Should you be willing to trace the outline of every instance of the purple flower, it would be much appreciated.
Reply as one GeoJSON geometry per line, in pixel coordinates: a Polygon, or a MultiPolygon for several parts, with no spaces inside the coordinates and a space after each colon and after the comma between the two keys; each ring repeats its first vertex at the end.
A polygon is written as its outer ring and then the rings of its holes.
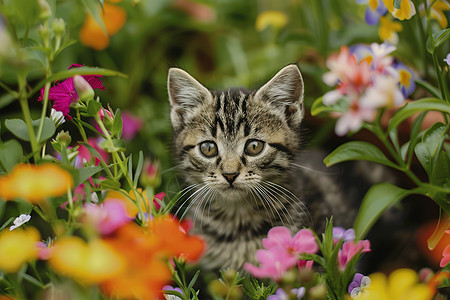
{"type": "Polygon", "coordinates": [[[399,76],[399,82],[400,88],[404,98],[408,98],[406,97],[410,95],[415,91],[415,78],[414,74],[412,70],[402,63],[399,62],[394,65],[394,67],[397,71],[399,76]]]}
{"type": "Polygon", "coordinates": [[[444,60],[450,67],[450,53],[448,53],[446,58],[442,60],[444,60]]]}
{"type": "Polygon", "coordinates": [[[342,238],[345,242],[356,239],[355,238],[355,232],[352,228],[347,230],[341,227],[333,227],[333,238],[334,244],[337,244],[342,238]]]}
{"type": "MultiPolygon", "coordinates": [[[[79,98],[74,85],[74,78],[68,78],[63,81],[50,88],[49,93],[49,100],[54,101],[53,108],[54,109],[63,113],[63,115],[68,119],[72,119],[69,115],[69,109],[71,104],[77,102],[79,98]]],[[[81,75],[82,78],[86,80],[93,89],[99,89],[103,90],[105,89],[100,79],[103,76],[99,75],[81,75]]],[[[42,101],[43,99],[45,88],[40,89],[40,95],[37,101],[42,101]]],[[[73,67],[81,67],[82,65],[77,64],[73,64],[68,68],[70,69],[73,67]]]]}
{"type": "Polygon", "coordinates": [[[370,278],[360,273],[356,273],[353,279],[353,280],[348,287],[348,292],[353,299],[355,299],[359,297],[364,290],[370,286],[371,282],[370,278]]]}
{"type": "MultiPolygon", "coordinates": [[[[166,285],[161,289],[164,291],[176,291],[184,295],[181,289],[177,287],[175,288],[170,285],[166,285]]],[[[165,299],[168,300],[176,300],[181,299],[180,297],[173,295],[168,294],[164,294],[165,299]]]]}
{"type": "MultiPolygon", "coordinates": [[[[277,290],[275,295],[271,295],[267,297],[267,300],[288,300],[293,298],[289,298],[289,296],[283,289],[279,288],[277,290]]],[[[305,294],[306,291],[304,287],[300,287],[300,288],[291,290],[291,294],[296,296],[295,300],[296,299],[299,300],[303,298],[305,294]]]]}

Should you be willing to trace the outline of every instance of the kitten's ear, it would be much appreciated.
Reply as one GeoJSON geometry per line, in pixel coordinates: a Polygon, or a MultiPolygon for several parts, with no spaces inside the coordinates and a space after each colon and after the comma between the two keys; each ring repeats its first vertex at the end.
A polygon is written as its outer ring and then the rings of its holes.
{"type": "Polygon", "coordinates": [[[185,71],[178,68],[170,68],[168,74],[168,87],[169,99],[171,107],[171,119],[174,126],[181,124],[184,118],[185,114],[190,112],[191,110],[205,101],[211,99],[211,93],[195,79],[185,71]]]}
{"type": "Polygon", "coordinates": [[[289,120],[299,124],[303,116],[303,80],[299,69],[295,64],[291,64],[282,69],[268,82],[257,91],[254,98],[262,101],[266,101],[273,105],[277,109],[281,110],[289,120]]]}

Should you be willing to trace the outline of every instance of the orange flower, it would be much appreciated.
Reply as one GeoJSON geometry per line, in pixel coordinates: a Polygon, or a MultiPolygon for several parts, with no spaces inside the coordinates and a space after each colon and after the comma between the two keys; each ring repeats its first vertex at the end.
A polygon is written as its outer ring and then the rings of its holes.
{"type": "Polygon", "coordinates": [[[176,219],[175,220],[168,216],[164,217],[158,217],[151,221],[147,228],[141,227],[134,223],[129,223],[116,230],[115,235],[104,240],[122,254],[126,261],[126,268],[119,274],[101,285],[103,292],[112,297],[124,298],[155,299],[160,293],[161,289],[171,280],[171,274],[168,264],[169,258],[173,256],[182,256],[191,261],[197,260],[203,252],[205,246],[203,241],[196,237],[187,235],[176,219]]]}
{"type": "Polygon", "coordinates": [[[73,187],[74,183],[73,179],[70,173],[54,164],[31,165],[29,164],[20,164],[13,169],[10,174],[0,177],[0,197],[9,200],[17,198],[22,198],[34,203],[44,202],[47,197],[55,197],[64,195],[67,191],[73,187]]]}
{"type": "Polygon", "coordinates": [[[87,14],[85,21],[80,31],[80,39],[81,43],[98,51],[103,50],[108,47],[109,43],[109,38],[113,35],[117,33],[124,25],[126,20],[126,13],[124,9],[118,6],[107,3],[103,3],[103,10],[102,19],[106,29],[106,34],[102,28],[97,22],[91,15],[87,14]]]}
{"type": "Polygon", "coordinates": [[[20,229],[12,231],[3,230],[0,234],[0,270],[10,273],[14,273],[18,271],[24,263],[31,261],[37,258],[38,249],[36,246],[40,239],[40,234],[34,227],[30,227],[25,230],[20,230],[20,229]]]}
{"type": "Polygon", "coordinates": [[[125,262],[121,255],[109,244],[102,240],[98,239],[94,239],[88,243],[78,237],[72,236],[55,241],[49,262],[53,269],[60,273],[65,275],[85,284],[91,285],[103,282],[113,277],[124,269],[125,262]]]}

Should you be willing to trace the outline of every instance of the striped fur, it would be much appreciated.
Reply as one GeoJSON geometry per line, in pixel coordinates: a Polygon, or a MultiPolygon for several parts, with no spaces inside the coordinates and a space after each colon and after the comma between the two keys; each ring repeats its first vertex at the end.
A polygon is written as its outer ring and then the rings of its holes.
{"type": "Polygon", "coordinates": [[[301,183],[300,173],[291,168],[299,151],[300,139],[300,127],[303,116],[303,81],[297,66],[289,65],[276,74],[271,80],[257,91],[250,91],[243,89],[230,89],[218,92],[209,91],[183,70],[173,68],[169,70],[168,87],[176,158],[187,185],[182,206],[194,221],[193,233],[202,235],[208,244],[208,249],[202,261],[203,268],[211,269],[232,267],[239,270],[245,262],[255,262],[254,253],[261,245],[261,241],[271,227],[279,225],[289,226],[293,231],[306,226],[312,226],[310,216],[303,202],[293,192],[301,183]],[[254,140],[265,143],[262,151],[256,155],[250,155],[246,148],[247,143],[254,140]],[[217,155],[209,157],[202,154],[200,144],[205,141],[216,145],[217,155]]]}

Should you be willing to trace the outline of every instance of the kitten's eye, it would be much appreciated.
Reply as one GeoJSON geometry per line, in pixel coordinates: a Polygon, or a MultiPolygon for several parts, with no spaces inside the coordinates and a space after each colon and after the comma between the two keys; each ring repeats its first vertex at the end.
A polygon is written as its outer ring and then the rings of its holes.
{"type": "Polygon", "coordinates": [[[248,140],[245,147],[245,152],[247,155],[254,156],[260,154],[264,148],[265,144],[265,142],[259,140],[251,139],[253,140],[248,140]]]}
{"type": "Polygon", "coordinates": [[[204,141],[199,145],[200,149],[200,152],[205,156],[209,158],[212,157],[216,156],[218,153],[218,151],[216,143],[212,141],[204,141]]]}

